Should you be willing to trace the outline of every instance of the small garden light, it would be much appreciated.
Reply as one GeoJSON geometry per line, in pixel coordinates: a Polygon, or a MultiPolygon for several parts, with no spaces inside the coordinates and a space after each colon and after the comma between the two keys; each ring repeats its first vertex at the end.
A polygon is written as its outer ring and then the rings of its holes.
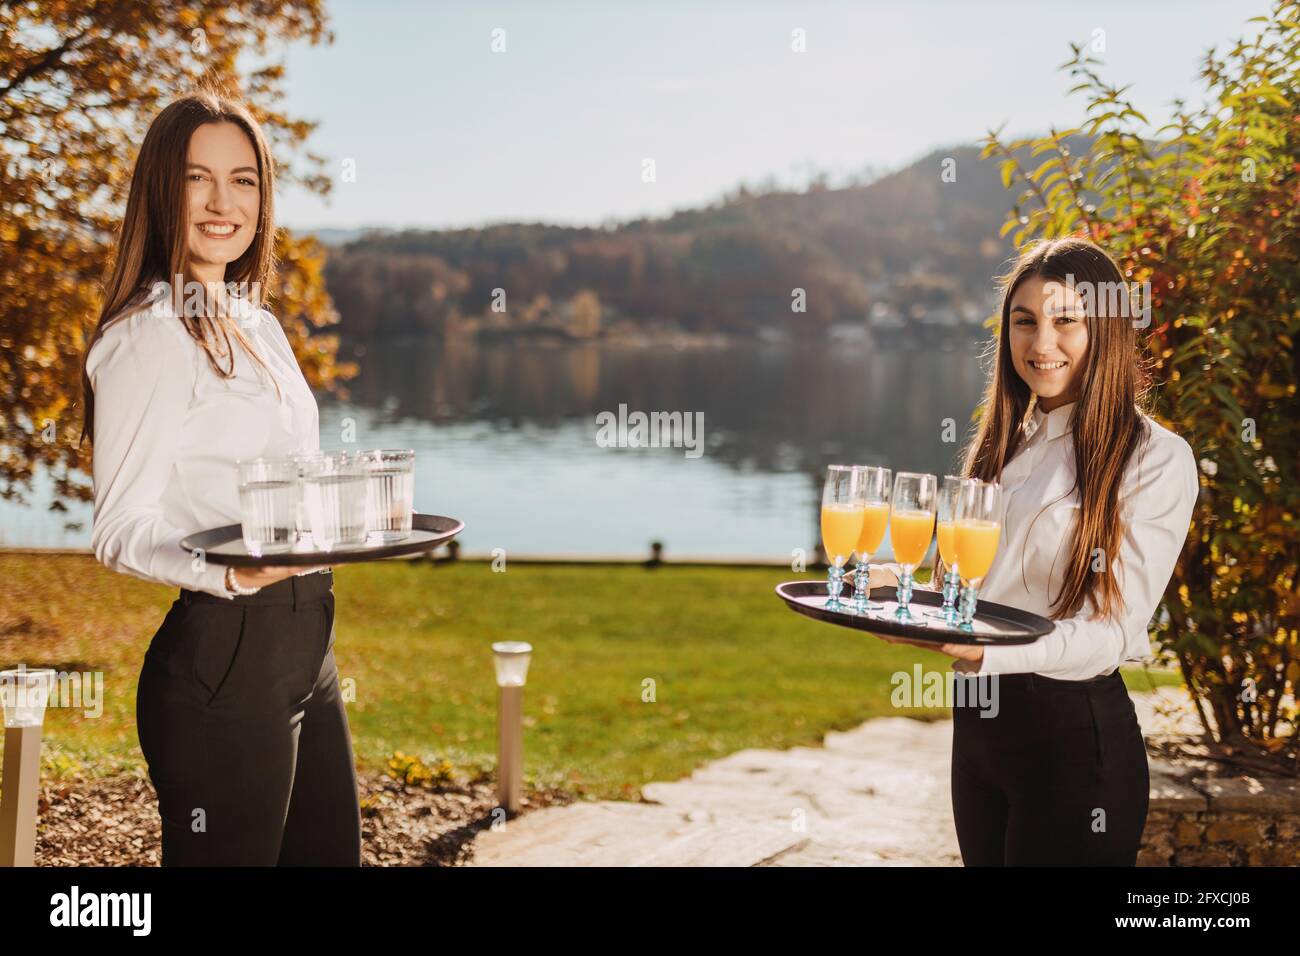
{"type": "Polygon", "coordinates": [[[517,813],[520,805],[522,773],[522,697],[532,650],[531,645],[525,642],[509,641],[493,643],[494,662],[499,692],[498,804],[509,814],[517,813]]]}
{"type": "Polygon", "coordinates": [[[0,671],[0,700],[4,713],[5,739],[3,762],[3,795],[0,799],[0,866],[33,866],[34,859],[38,799],[41,738],[44,715],[56,674],[52,669],[28,670],[21,664],[18,669],[0,671]]]}

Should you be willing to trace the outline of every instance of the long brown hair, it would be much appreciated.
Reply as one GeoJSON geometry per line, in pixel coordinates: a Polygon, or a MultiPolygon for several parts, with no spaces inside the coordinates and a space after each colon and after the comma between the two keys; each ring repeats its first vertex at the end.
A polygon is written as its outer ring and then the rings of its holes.
{"type": "MultiPolygon", "coordinates": [[[[218,92],[205,90],[185,95],[164,108],[150,124],[134,168],[125,213],[115,242],[116,254],[106,274],[104,297],[97,324],[82,354],[83,441],[89,435],[93,443],[94,390],[86,372],[86,357],[110,324],[147,298],[156,283],[165,283],[177,303],[182,293],[173,287],[174,277],[182,276],[187,283],[193,279],[187,238],[189,221],[185,171],[191,134],[203,124],[233,122],[247,134],[257,157],[260,204],[257,229],[247,251],[225,267],[225,282],[247,283],[254,290],[265,288],[276,267],[274,245],[274,163],[260,126],[244,105],[218,92]]],[[[225,379],[235,374],[232,336],[261,367],[267,367],[234,319],[222,308],[215,310],[175,310],[190,335],[203,347],[213,371],[225,379]],[[228,370],[217,362],[229,354],[228,370]],[[224,345],[218,351],[218,334],[224,345]]]]}
{"type": "MultiPolygon", "coordinates": [[[[996,481],[1021,444],[1029,412],[1036,398],[1014,368],[1010,348],[1010,309],[1016,289],[1025,279],[1036,276],[1066,284],[1089,285],[1092,290],[1124,290],[1122,296],[1086,295],[1088,340],[1084,367],[1074,370],[1081,386],[1071,425],[1074,445],[1075,480],[1080,506],[1061,591],[1052,601],[1054,619],[1074,616],[1089,597],[1102,616],[1118,617],[1125,603],[1112,570],[1123,537],[1118,499],[1125,468],[1146,437],[1147,425],[1143,418],[1151,379],[1147,360],[1141,354],[1133,317],[1137,311],[1121,270],[1103,249],[1081,237],[1039,241],[1025,250],[1002,281],[1001,315],[993,369],[985,392],[982,417],[964,455],[963,476],[996,481]],[[1098,548],[1105,561],[1104,574],[1092,571],[1098,548]]],[[[941,560],[935,569],[936,581],[943,570],[941,560]]]]}

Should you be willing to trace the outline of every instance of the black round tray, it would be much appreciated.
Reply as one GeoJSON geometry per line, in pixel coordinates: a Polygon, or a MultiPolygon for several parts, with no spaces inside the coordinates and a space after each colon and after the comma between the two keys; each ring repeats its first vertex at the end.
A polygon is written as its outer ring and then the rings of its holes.
{"type": "Polygon", "coordinates": [[[454,518],[413,512],[411,536],[397,542],[337,548],[331,551],[297,550],[256,557],[247,553],[243,542],[241,524],[233,524],[191,534],[181,540],[180,547],[187,552],[202,551],[206,559],[216,564],[241,567],[276,566],[313,566],[357,563],[430,551],[452,539],[464,529],[464,523],[454,518]]]}
{"type": "MultiPolygon", "coordinates": [[[[825,580],[804,580],[783,583],[776,587],[776,592],[793,611],[813,619],[859,630],[939,644],[1012,645],[1031,643],[1054,629],[1054,622],[1045,617],[1012,607],[979,600],[973,622],[974,633],[951,628],[941,619],[926,618],[928,626],[905,625],[891,618],[897,606],[897,589],[892,585],[871,590],[871,600],[886,604],[886,610],[869,612],[869,617],[842,611],[827,610],[824,606],[827,599],[827,584],[825,580]]],[[[910,604],[916,614],[943,606],[942,594],[914,587],[910,604]]],[[[852,604],[852,587],[847,582],[840,601],[852,604]]]]}

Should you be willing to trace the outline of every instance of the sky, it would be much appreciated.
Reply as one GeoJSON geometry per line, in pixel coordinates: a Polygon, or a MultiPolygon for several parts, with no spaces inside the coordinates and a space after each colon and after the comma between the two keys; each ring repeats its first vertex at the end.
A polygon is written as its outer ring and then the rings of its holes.
{"type": "Polygon", "coordinates": [[[1079,125],[1084,99],[1066,94],[1076,80],[1056,68],[1070,56],[1069,43],[1104,44],[1102,75],[1109,83],[1134,84],[1128,94],[1155,125],[1164,121],[1176,96],[1195,101],[1200,93],[1199,69],[1206,50],[1258,29],[1245,20],[1267,12],[1269,0],[1030,2],[782,3],[759,0],[702,2],[399,2],[395,0],[328,0],[333,45],[293,44],[284,51],[289,115],[321,122],[309,145],[324,157],[335,187],[327,200],[290,185],[279,194],[280,223],[299,230],[372,226],[450,228],[514,220],[596,225],[707,205],[739,185],[768,179],[799,188],[818,170],[835,182],[856,172],[896,170],[936,148],[971,143],[1004,122],[1008,136],[1079,125]]]}

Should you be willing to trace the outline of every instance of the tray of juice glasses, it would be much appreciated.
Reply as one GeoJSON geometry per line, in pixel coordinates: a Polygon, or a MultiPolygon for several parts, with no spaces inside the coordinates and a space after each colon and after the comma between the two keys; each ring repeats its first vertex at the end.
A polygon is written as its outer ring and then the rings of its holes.
{"type": "Polygon", "coordinates": [[[457,536],[464,528],[464,522],[451,517],[413,512],[411,516],[411,531],[406,537],[395,541],[385,541],[379,536],[371,534],[360,544],[335,544],[328,550],[316,547],[309,536],[305,536],[288,550],[269,551],[263,548],[261,554],[251,553],[244,541],[241,524],[233,524],[191,534],[180,541],[180,548],[191,553],[202,552],[206,560],[216,564],[243,567],[274,566],[311,566],[356,563],[417,554],[434,550],[457,536]]]}
{"type": "Polygon", "coordinates": [[[910,600],[911,615],[923,620],[924,624],[902,622],[894,618],[897,607],[897,587],[891,586],[873,588],[870,593],[871,600],[882,605],[879,610],[855,611],[851,592],[840,600],[841,608],[827,608],[828,590],[825,579],[784,582],[776,587],[776,593],[792,611],[812,619],[859,630],[936,644],[1013,645],[1031,643],[1054,630],[1054,623],[1049,619],[1030,612],[980,599],[968,632],[940,617],[927,616],[929,612],[942,613],[943,596],[939,592],[913,587],[910,600]]]}

